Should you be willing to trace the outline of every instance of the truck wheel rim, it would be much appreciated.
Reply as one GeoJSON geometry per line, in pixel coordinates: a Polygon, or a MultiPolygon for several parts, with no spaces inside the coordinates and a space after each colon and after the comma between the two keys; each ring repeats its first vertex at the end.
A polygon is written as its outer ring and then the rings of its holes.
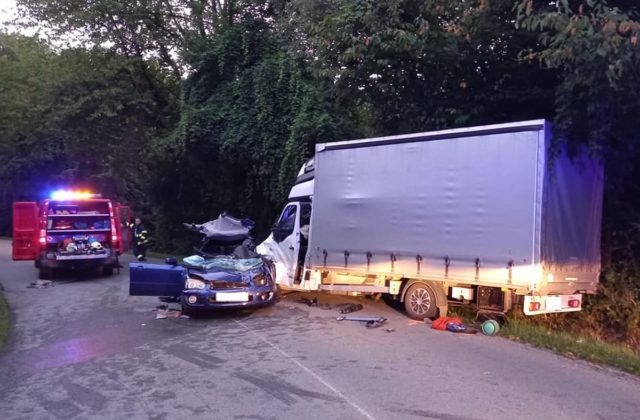
{"type": "Polygon", "coordinates": [[[429,309],[431,305],[431,297],[429,293],[425,288],[419,288],[412,292],[409,301],[411,309],[417,314],[422,314],[426,313],[429,309]]]}

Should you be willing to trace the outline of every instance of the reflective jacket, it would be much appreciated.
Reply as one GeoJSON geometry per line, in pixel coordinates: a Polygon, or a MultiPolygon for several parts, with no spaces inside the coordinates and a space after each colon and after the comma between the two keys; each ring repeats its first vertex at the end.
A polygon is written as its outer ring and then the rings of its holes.
{"type": "Polygon", "coordinates": [[[150,243],[151,239],[149,233],[141,222],[138,226],[134,223],[130,223],[126,225],[132,230],[134,242],[138,245],[146,245],[150,243]]]}

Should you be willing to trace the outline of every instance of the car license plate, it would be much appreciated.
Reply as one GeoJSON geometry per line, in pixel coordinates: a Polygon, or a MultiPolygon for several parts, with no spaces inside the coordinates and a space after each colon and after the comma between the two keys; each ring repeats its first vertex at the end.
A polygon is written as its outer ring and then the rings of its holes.
{"type": "Polygon", "coordinates": [[[217,292],[216,295],[216,302],[246,302],[250,299],[247,292],[217,292]]]}

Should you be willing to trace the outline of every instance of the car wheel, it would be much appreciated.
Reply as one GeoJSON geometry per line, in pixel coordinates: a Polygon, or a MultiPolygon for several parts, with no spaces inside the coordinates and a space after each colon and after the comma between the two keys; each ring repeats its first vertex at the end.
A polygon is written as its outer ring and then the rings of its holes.
{"type": "Polygon", "coordinates": [[[194,310],[185,304],[181,304],[181,315],[194,316],[192,315],[196,312],[194,310]]]}
{"type": "Polygon", "coordinates": [[[195,310],[190,307],[185,301],[184,296],[181,296],[179,299],[181,306],[181,314],[183,315],[192,316],[195,312],[195,310]]]}
{"type": "Polygon", "coordinates": [[[432,288],[428,285],[424,283],[415,283],[409,287],[404,298],[404,304],[406,312],[410,318],[418,320],[435,317],[437,313],[436,295],[432,288]]]}

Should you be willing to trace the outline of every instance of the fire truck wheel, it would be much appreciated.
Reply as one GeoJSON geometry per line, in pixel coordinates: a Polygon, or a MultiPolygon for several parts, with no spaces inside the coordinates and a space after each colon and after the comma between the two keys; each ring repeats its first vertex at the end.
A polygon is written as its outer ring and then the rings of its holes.
{"type": "Polygon", "coordinates": [[[435,317],[437,313],[436,295],[432,288],[428,285],[424,283],[415,283],[409,287],[404,297],[404,304],[406,312],[410,318],[418,320],[435,317]]]}

